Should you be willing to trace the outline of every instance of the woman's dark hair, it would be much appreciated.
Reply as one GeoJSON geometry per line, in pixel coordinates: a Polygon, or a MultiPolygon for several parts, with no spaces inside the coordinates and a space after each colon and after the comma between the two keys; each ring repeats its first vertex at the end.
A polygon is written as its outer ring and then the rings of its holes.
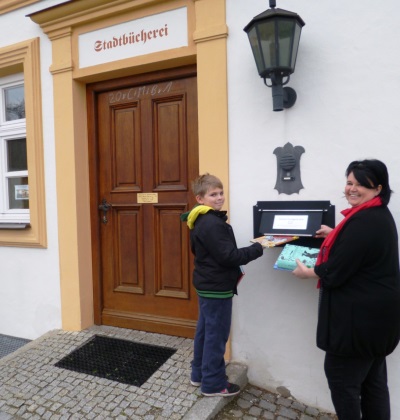
{"type": "Polygon", "coordinates": [[[368,159],[360,161],[354,161],[350,163],[346,171],[346,177],[352,172],[357,181],[364,187],[371,189],[377,188],[380,184],[382,188],[379,195],[384,205],[388,205],[392,191],[389,185],[389,177],[386,165],[381,161],[374,159],[368,159]]]}

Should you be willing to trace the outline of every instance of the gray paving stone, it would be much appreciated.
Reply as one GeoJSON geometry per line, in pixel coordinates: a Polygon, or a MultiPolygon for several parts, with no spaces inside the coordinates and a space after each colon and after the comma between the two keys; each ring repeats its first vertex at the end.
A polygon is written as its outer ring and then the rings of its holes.
{"type": "Polygon", "coordinates": [[[251,407],[253,405],[252,402],[251,402],[243,399],[240,399],[237,401],[237,405],[241,408],[247,409],[251,407]]]}
{"type": "Polygon", "coordinates": [[[283,397],[279,397],[276,401],[276,402],[278,405],[282,405],[286,407],[290,407],[292,404],[293,402],[294,401],[283,397]]]}
{"type": "Polygon", "coordinates": [[[240,398],[251,402],[252,401],[256,400],[258,399],[254,396],[255,395],[248,392],[243,392],[240,394],[240,398]]]}
{"type": "Polygon", "coordinates": [[[252,416],[259,417],[261,415],[262,411],[262,409],[258,407],[257,407],[254,406],[249,409],[249,414],[252,416]]]}
{"type": "Polygon", "coordinates": [[[296,419],[297,417],[297,413],[293,410],[289,408],[283,406],[278,409],[278,414],[289,419],[296,419]]]}
{"type": "Polygon", "coordinates": [[[259,403],[259,405],[261,408],[271,412],[275,412],[277,408],[277,406],[269,401],[261,400],[259,403]]]}
{"type": "Polygon", "coordinates": [[[262,394],[263,393],[262,390],[255,388],[250,386],[247,391],[249,393],[255,396],[256,397],[260,397],[262,394]]]}
{"type": "Polygon", "coordinates": [[[291,406],[293,409],[303,412],[305,411],[306,407],[305,405],[297,401],[294,401],[291,406]]]}
{"type": "Polygon", "coordinates": [[[261,397],[261,399],[268,401],[272,403],[276,403],[275,402],[277,399],[276,395],[269,393],[263,393],[261,397]]]}
{"type": "Polygon", "coordinates": [[[264,412],[262,416],[263,419],[272,420],[276,417],[275,416],[273,413],[269,412],[264,412]]]}
{"type": "Polygon", "coordinates": [[[305,411],[306,414],[310,415],[315,417],[319,415],[319,410],[315,408],[311,407],[307,407],[305,411]]]}
{"type": "Polygon", "coordinates": [[[238,410],[230,410],[230,412],[234,418],[242,418],[244,414],[243,415],[242,411],[238,410]]]}

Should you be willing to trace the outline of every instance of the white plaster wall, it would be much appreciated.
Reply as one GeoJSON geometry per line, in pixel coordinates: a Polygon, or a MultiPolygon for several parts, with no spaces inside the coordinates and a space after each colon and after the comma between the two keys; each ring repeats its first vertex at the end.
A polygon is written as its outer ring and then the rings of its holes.
{"type": "MultiPolygon", "coordinates": [[[[330,200],[336,207],[336,221],[342,220],[339,213],[347,204],[343,197],[345,167],[354,159],[379,158],[388,166],[393,193],[390,207],[400,227],[400,148],[399,142],[400,108],[398,100],[400,96],[400,38],[396,34],[400,13],[400,4],[395,0],[387,0],[382,8],[372,0],[335,0],[319,1],[277,0],[277,7],[298,13],[306,23],[302,32],[296,68],[289,85],[297,91],[298,99],[293,108],[280,112],[273,112],[271,89],[266,87],[258,75],[244,26],[255,16],[269,8],[269,0],[227,0],[227,17],[229,29],[228,50],[229,134],[230,156],[230,218],[239,246],[246,246],[253,233],[252,208],[257,201],[280,200],[330,200]],[[297,194],[280,194],[274,189],[278,164],[272,150],[289,142],[305,147],[305,152],[301,158],[301,177],[304,188],[297,194]]],[[[323,369],[324,353],[315,346],[318,294],[314,280],[298,280],[289,273],[275,271],[271,268],[280,250],[264,250],[264,256],[246,267],[246,276],[240,286],[238,298],[234,299],[232,342],[233,360],[245,362],[249,367],[250,383],[271,389],[285,385],[298,400],[329,410],[333,409],[323,369]]],[[[390,388],[393,420],[400,420],[400,349],[388,357],[390,388]]]]}
{"type": "Polygon", "coordinates": [[[0,16],[1,27],[0,48],[40,36],[43,128],[46,206],[48,245],[48,249],[37,249],[13,247],[0,247],[0,265],[1,269],[0,282],[1,291],[0,296],[0,334],[3,334],[30,339],[34,339],[52,329],[61,327],[61,311],[58,250],[57,219],[55,172],[55,152],[52,78],[49,69],[52,61],[51,54],[51,44],[47,37],[41,32],[40,27],[31,21],[26,15],[62,2],[62,0],[45,0],[37,4],[0,16]]]}

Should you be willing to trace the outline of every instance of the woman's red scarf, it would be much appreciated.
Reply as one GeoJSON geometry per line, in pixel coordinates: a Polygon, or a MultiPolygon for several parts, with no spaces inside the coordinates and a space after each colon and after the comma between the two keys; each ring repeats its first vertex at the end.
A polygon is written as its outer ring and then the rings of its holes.
{"type": "MultiPolygon", "coordinates": [[[[321,246],[320,251],[317,258],[316,265],[318,265],[327,261],[329,256],[330,251],[339,233],[342,229],[346,222],[356,213],[365,209],[373,207],[382,205],[382,199],[378,196],[358,206],[343,210],[340,214],[344,215],[344,219],[332,230],[324,240],[321,246]]],[[[317,287],[320,288],[321,281],[319,279],[317,287]]]]}

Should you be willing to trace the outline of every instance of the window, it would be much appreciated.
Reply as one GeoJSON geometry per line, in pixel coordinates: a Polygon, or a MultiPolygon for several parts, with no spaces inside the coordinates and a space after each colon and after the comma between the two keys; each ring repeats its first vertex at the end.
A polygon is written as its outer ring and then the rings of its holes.
{"type": "Polygon", "coordinates": [[[0,191],[2,191],[0,198],[0,223],[8,223],[15,227],[19,224],[25,224],[29,223],[29,192],[27,158],[26,135],[25,102],[23,74],[18,74],[11,76],[0,78],[0,145],[1,149],[0,156],[0,191]]]}
{"type": "Polygon", "coordinates": [[[0,48],[0,246],[34,247],[47,248],[46,218],[43,143],[40,67],[40,43],[39,38],[29,40],[0,48]]]}

